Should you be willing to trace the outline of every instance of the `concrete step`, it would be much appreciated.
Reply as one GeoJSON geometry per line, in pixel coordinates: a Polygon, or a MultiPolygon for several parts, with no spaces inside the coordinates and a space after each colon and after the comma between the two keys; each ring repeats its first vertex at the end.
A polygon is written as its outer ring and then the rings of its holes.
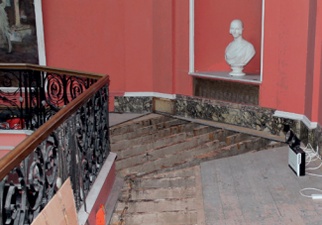
{"type": "Polygon", "coordinates": [[[207,126],[199,125],[191,123],[183,124],[181,124],[169,127],[159,130],[154,130],[152,129],[147,132],[140,135],[134,134],[136,135],[131,135],[125,134],[122,138],[121,136],[116,139],[117,138],[112,137],[111,146],[113,151],[115,152],[128,148],[128,146],[142,145],[157,141],[158,140],[175,134],[184,133],[188,133],[193,132],[194,137],[195,136],[200,135],[208,132],[212,129],[211,128],[207,126]]]}
{"type": "Polygon", "coordinates": [[[201,191],[196,189],[196,182],[198,182],[196,175],[199,170],[197,167],[193,167],[180,170],[165,172],[167,173],[152,174],[139,178],[135,177],[127,179],[123,187],[122,194],[115,210],[110,224],[120,224],[121,221],[124,224],[180,224],[185,224],[189,225],[196,224],[202,224],[198,222],[198,214],[200,214],[200,200],[198,197],[201,191]]]}
{"type": "Polygon", "coordinates": [[[192,191],[195,189],[195,176],[183,178],[182,177],[168,178],[163,178],[148,180],[142,180],[138,181],[137,179],[127,182],[129,184],[122,189],[122,193],[119,198],[119,200],[125,202],[128,198],[130,192],[130,197],[131,201],[136,200],[143,200],[142,197],[143,195],[145,200],[150,200],[162,198],[168,199],[170,198],[177,199],[180,195],[188,197],[191,196],[192,191]],[[181,194],[176,195],[173,193],[180,193],[181,194]],[[139,184],[135,184],[136,181],[139,184]],[[168,188],[171,187],[171,190],[168,188]],[[132,184],[129,182],[133,182],[132,184]]]}
{"type": "Polygon", "coordinates": [[[222,130],[215,130],[215,131],[186,139],[183,136],[184,142],[175,142],[169,138],[170,142],[161,141],[164,143],[174,143],[172,145],[160,148],[157,147],[153,144],[142,146],[138,146],[137,151],[126,150],[121,152],[121,156],[117,164],[117,170],[124,170],[120,173],[125,176],[135,173],[142,174],[159,171],[166,171],[169,169],[176,169],[196,165],[207,158],[212,159],[217,155],[218,156],[228,155],[230,150],[235,148],[236,145],[240,153],[243,153],[250,150],[250,148],[244,147],[250,140],[243,140],[250,137],[242,134],[232,134],[228,131],[229,136],[225,137],[226,131],[222,130]],[[125,152],[127,156],[130,154],[136,154],[133,157],[123,157],[125,152]],[[220,140],[227,140],[224,142],[218,140],[220,140]],[[145,149],[146,146],[150,148],[145,149]]]}
{"type": "MultiPolygon", "coordinates": [[[[172,144],[184,142],[184,140],[185,140],[191,136],[191,134],[185,133],[180,133],[178,134],[174,134],[165,138],[163,138],[151,143],[151,142],[142,145],[138,144],[133,146],[125,146],[124,145],[125,149],[118,150],[117,153],[119,156],[118,161],[124,160],[133,160],[132,157],[142,157],[144,158],[149,156],[149,152],[158,149],[165,147],[172,144]]],[[[113,145],[112,148],[113,150],[113,145]]]]}
{"type": "Polygon", "coordinates": [[[128,213],[133,214],[133,213],[138,214],[145,213],[166,212],[190,211],[194,211],[196,210],[195,205],[195,199],[193,198],[188,198],[184,199],[155,199],[151,201],[137,201],[131,202],[131,207],[129,207],[128,212],[128,213]]]}
{"type": "Polygon", "coordinates": [[[207,135],[206,130],[208,133],[208,130],[204,129],[204,133],[200,132],[200,128],[196,133],[192,128],[192,131],[186,132],[175,133],[161,138],[154,139],[150,138],[150,140],[145,143],[133,143],[131,146],[130,142],[123,146],[116,146],[113,143],[111,146],[112,151],[118,153],[118,160],[120,161],[124,159],[131,160],[130,158],[137,156],[144,155],[144,158],[149,156],[150,152],[159,149],[188,141],[195,137],[204,136],[212,140],[223,135],[223,130],[214,130],[207,135]]]}
{"type": "Polygon", "coordinates": [[[175,127],[184,124],[189,124],[189,122],[176,119],[171,119],[173,120],[164,121],[160,123],[139,127],[138,128],[131,131],[111,136],[111,142],[112,144],[125,140],[130,140],[128,141],[144,136],[152,134],[156,134],[159,131],[163,131],[164,129],[171,128],[173,127],[175,130],[175,127]]]}
{"type": "Polygon", "coordinates": [[[171,189],[170,191],[169,186],[165,187],[160,187],[152,189],[149,189],[141,188],[132,192],[131,199],[133,201],[142,201],[146,200],[163,199],[175,199],[192,198],[195,194],[196,189],[195,188],[194,184],[189,187],[183,187],[185,188],[179,187],[172,187],[171,185],[171,189]]]}
{"type": "Polygon", "coordinates": [[[128,148],[132,146],[143,145],[144,145],[159,141],[160,139],[164,139],[173,135],[178,134],[189,133],[195,135],[202,134],[202,132],[205,132],[209,130],[208,127],[204,126],[197,126],[199,125],[188,123],[190,124],[182,124],[160,130],[152,130],[146,134],[143,134],[137,137],[133,137],[132,139],[123,138],[118,141],[113,141],[111,146],[112,150],[112,151],[116,152],[121,151],[128,148]]]}
{"type": "Polygon", "coordinates": [[[141,117],[125,123],[114,126],[110,128],[110,132],[111,136],[115,136],[120,135],[131,132],[133,132],[139,129],[144,127],[151,126],[164,123],[165,122],[171,120],[176,120],[173,118],[164,116],[153,114],[152,115],[154,116],[141,117]]]}
{"type": "Polygon", "coordinates": [[[216,130],[216,131],[201,135],[197,136],[190,137],[172,145],[159,148],[150,148],[142,151],[141,154],[128,158],[120,160],[116,163],[116,169],[124,176],[132,174],[146,174],[163,168],[163,166],[167,166],[167,167],[171,165],[175,166],[177,157],[176,156],[177,153],[186,149],[194,148],[201,145],[205,143],[211,142],[217,139],[216,136],[222,133],[222,130],[216,130]],[[168,161],[172,157],[171,161],[161,163],[161,159],[166,157],[168,161]]]}
{"type": "Polygon", "coordinates": [[[193,175],[180,177],[171,177],[157,178],[151,179],[153,178],[147,179],[141,179],[139,183],[132,187],[134,190],[138,190],[155,189],[171,187],[174,188],[178,187],[183,188],[193,187],[195,178],[194,177],[194,173],[193,175]]]}
{"type": "Polygon", "coordinates": [[[198,199],[197,201],[195,197],[188,200],[174,200],[170,201],[168,200],[160,200],[136,202],[132,202],[129,204],[119,203],[115,211],[109,224],[113,224],[118,225],[123,224],[140,225],[144,224],[163,225],[189,225],[202,224],[197,222],[200,216],[197,214],[203,214],[196,207],[198,199]]]}
{"type": "Polygon", "coordinates": [[[232,143],[229,145],[222,146],[222,148],[206,152],[207,151],[201,152],[195,155],[196,161],[198,161],[198,163],[208,160],[216,159],[235,155],[245,153],[249,151],[255,151],[259,150],[263,148],[265,142],[260,138],[249,138],[249,139],[241,141],[236,143],[232,143]]]}
{"type": "Polygon", "coordinates": [[[170,171],[153,174],[146,175],[139,178],[135,176],[131,177],[125,177],[125,184],[122,188],[123,192],[135,192],[143,190],[155,190],[161,188],[188,188],[192,187],[195,177],[196,171],[195,173],[195,168],[191,167],[192,168],[187,168],[170,171]]]}
{"type": "MultiPolygon", "coordinates": [[[[133,225],[187,225],[194,225],[198,224],[197,221],[197,212],[195,211],[186,211],[164,212],[160,211],[162,212],[154,213],[136,214],[132,216],[127,217],[124,223],[124,224],[133,225]]],[[[111,223],[111,225],[118,225],[121,223],[116,222],[115,223],[111,223]]]]}

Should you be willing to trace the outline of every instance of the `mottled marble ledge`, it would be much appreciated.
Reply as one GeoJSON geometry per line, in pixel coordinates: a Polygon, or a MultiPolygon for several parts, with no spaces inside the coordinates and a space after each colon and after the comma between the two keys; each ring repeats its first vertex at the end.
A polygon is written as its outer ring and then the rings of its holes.
{"type": "Polygon", "coordinates": [[[247,74],[243,76],[233,76],[229,75],[229,72],[225,72],[207,71],[200,71],[196,72],[192,72],[188,74],[194,77],[210,79],[218,79],[231,81],[235,81],[249,83],[254,83],[259,84],[262,82],[261,75],[255,74],[247,74]]]}
{"type": "MultiPolygon", "coordinates": [[[[253,132],[265,132],[269,135],[284,137],[283,129],[284,125],[289,125],[291,128],[305,144],[310,143],[314,146],[319,145],[322,149],[322,130],[320,126],[313,130],[309,129],[302,121],[298,120],[289,119],[274,116],[275,112],[275,109],[262,108],[257,106],[234,103],[205,98],[180,95],[176,95],[176,99],[174,100],[174,107],[175,115],[186,118],[206,120],[230,125],[239,126],[242,128],[248,128],[254,130],[253,132]]],[[[130,97],[120,96],[115,98],[115,112],[125,112],[138,113],[153,112],[153,97],[130,97]]]]}
{"type": "MultiPolygon", "coordinates": [[[[207,120],[239,126],[252,129],[259,131],[264,131],[269,133],[273,135],[283,136],[283,125],[289,123],[290,121],[284,121],[284,119],[280,118],[273,117],[274,111],[273,109],[269,109],[253,106],[226,102],[202,98],[183,96],[178,95],[176,101],[176,115],[185,117],[190,118],[207,120]]],[[[295,125],[291,122],[291,128],[295,125]]]]}
{"type": "Polygon", "coordinates": [[[234,125],[230,124],[217,122],[208,120],[198,119],[189,118],[177,116],[174,116],[174,117],[182,120],[186,120],[192,122],[204,125],[209,126],[220,128],[233,131],[247,134],[272,140],[279,142],[284,142],[285,140],[284,136],[280,136],[271,134],[267,132],[260,131],[253,129],[248,128],[234,125]]]}
{"type": "Polygon", "coordinates": [[[139,113],[152,112],[152,106],[153,102],[152,101],[153,97],[129,97],[121,96],[117,96],[115,97],[114,98],[114,102],[115,112],[126,112],[139,113]]]}

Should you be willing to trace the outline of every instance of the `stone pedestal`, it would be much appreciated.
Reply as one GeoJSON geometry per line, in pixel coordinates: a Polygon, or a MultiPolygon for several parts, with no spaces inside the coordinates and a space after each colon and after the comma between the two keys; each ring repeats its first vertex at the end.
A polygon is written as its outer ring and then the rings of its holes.
{"type": "Polygon", "coordinates": [[[243,72],[244,66],[245,65],[231,65],[231,69],[233,70],[229,73],[229,75],[234,76],[243,76],[246,74],[243,72]]]}

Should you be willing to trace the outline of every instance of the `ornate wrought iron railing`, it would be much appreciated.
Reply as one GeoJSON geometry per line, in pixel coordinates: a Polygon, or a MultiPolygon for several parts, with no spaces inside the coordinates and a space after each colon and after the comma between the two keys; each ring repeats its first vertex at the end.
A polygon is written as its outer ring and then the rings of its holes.
{"type": "Polygon", "coordinates": [[[86,77],[85,74],[69,71],[63,71],[51,69],[42,70],[40,66],[24,65],[17,65],[9,67],[0,67],[0,122],[2,125],[0,128],[5,129],[33,129],[37,128],[43,124],[63,106],[66,105],[74,99],[81,93],[92,85],[95,81],[92,74],[86,74],[91,76],[86,77]]]}
{"type": "Polygon", "coordinates": [[[25,128],[36,130],[28,137],[13,150],[0,160],[0,224],[30,224],[33,220],[44,207],[67,178],[71,177],[76,206],[79,210],[85,198],[109,153],[108,92],[109,80],[108,76],[80,73],[30,65],[21,65],[12,67],[0,65],[1,72],[17,77],[20,84],[28,80],[23,86],[19,84],[17,92],[12,92],[13,99],[9,95],[2,95],[8,105],[6,107],[17,107],[19,119],[23,119],[25,128]]]}

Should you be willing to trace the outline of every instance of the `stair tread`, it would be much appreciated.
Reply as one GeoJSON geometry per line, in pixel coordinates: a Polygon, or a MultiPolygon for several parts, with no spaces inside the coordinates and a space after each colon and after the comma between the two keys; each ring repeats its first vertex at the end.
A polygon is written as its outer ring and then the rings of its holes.
{"type": "MultiPolygon", "coordinates": [[[[130,157],[124,157],[125,152],[120,152],[120,157],[119,157],[116,165],[117,169],[124,168],[129,165],[133,165],[134,163],[139,166],[146,161],[151,162],[163,157],[163,158],[167,156],[169,159],[169,155],[174,155],[179,152],[185,149],[190,149],[201,145],[208,142],[216,140],[213,137],[213,133],[216,133],[217,131],[212,132],[198,136],[194,136],[186,138],[182,134],[182,138],[178,138],[178,142],[172,143],[170,141],[170,145],[164,145],[162,146],[154,145],[158,148],[154,148],[153,144],[146,149],[146,150],[137,146],[138,152],[130,157]],[[139,151],[142,150],[142,152],[139,151]]],[[[130,152],[127,156],[134,152],[132,148],[126,151],[130,152]]]]}
{"type": "MultiPolygon", "coordinates": [[[[133,137],[128,139],[124,138],[123,138],[116,142],[112,140],[112,144],[111,146],[113,151],[123,150],[121,149],[124,148],[129,145],[134,146],[138,145],[147,144],[154,142],[157,140],[164,139],[173,135],[178,135],[184,133],[190,132],[194,132],[195,126],[199,127],[198,125],[192,124],[183,124],[176,126],[167,128],[160,130],[155,131],[157,132],[148,132],[147,134],[133,137]]],[[[197,132],[200,133],[202,132],[197,132]]]]}
{"type": "MultiPolygon", "coordinates": [[[[116,163],[116,170],[119,175],[124,176],[126,181],[122,188],[121,194],[119,198],[119,204],[116,209],[111,224],[120,220],[118,216],[127,208],[126,224],[168,224],[169,219],[177,220],[182,214],[182,224],[198,224],[197,206],[200,202],[200,188],[197,181],[201,182],[197,170],[201,162],[243,153],[277,146],[281,143],[279,138],[269,138],[258,135],[254,132],[241,132],[237,129],[216,124],[206,123],[196,120],[182,120],[176,116],[174,121],[168,118],[153,119],[166,122],[152,125],[140,118],[142,126],[122,135],[115,135],[122,130],[121,125],[118,132],[111,133],[112,151],[114,146],[118,156],[116,163]],[[194,129],[189,130],[189,126],[194,129]]],[[[130,124],[127,124],[123,131],[130,128],[130,124]]]]}
{"type": "Polygon", "coordinates": [[[177,123],[178,120],[174,120],[172,124],[170,122],[168,123],[156,124],[145,126],[139,127],[135,129],[133,127],[131,131],[129,130],[126,132],[121,133],[117,135],[112,135],[111,138],[111,143],[116,143],[118,142],[126,139],[131,140],[142,136],[145,135],[153,134],[159,131],[162,132],[162,130],[180,125],[181,124],[189,124],[186,122],[177,123]]]}

